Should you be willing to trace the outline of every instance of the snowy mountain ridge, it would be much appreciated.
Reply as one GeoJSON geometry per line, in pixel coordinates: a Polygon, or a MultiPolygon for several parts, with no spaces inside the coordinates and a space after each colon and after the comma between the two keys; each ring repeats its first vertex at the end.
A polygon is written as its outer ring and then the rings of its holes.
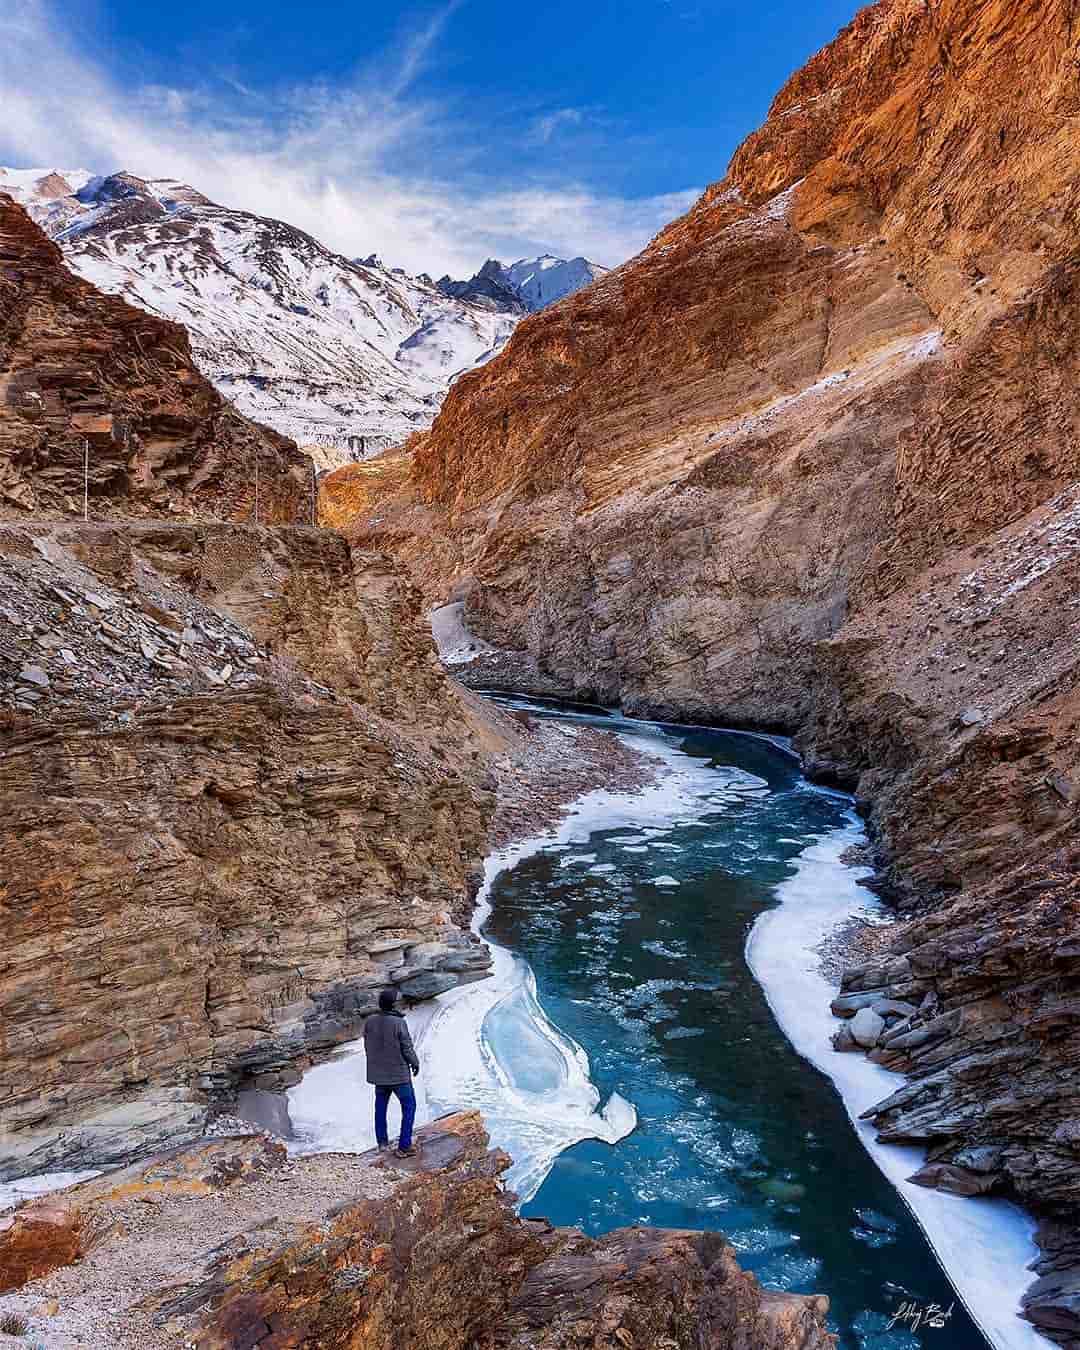
{"type": "Polygon", "coordinates": [[[8,192],[60,244],[73,270],[105,291],[187,327],[197,365],[243,413],[326,453],[317,457],[328,467],[397,443],[431,423],[452,380],[500,351],[521,316],[524,307],[487,298],[449,298],[427,278],[347,259],[285,222],[217,205],[191,187],[172,179],[145,180],[124,172],[98,177],[85,170],[0,170],[0,192],[8,192]]]}
{"type": "Polygon", "coordinates": [[[609,270],[582,257],[566,260],[550,254],[543,254],[536,258],[519,260],[508,265],[490,258],[469,281],[456,281],[445,275],[437,284],[440,290],[449,297],[464,299],[497,298],[506,303],[516,300],[526,312],[535,312],[569,295],[605,275],[609,270]]]}

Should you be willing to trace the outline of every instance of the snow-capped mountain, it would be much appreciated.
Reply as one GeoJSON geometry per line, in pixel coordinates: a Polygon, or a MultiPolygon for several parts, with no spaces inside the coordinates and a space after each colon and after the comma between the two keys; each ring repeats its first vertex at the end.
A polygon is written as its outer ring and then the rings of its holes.
{"type": "Polygon", "coordinates": [[[240,410],[311,447],[326,447],[323,464],[339,463],[396,443],[431,423],[453,378],[492,357],[505,343],[522,314],[524,306],[487,297],[449,298],[426,277],[411,277],[372,258],[360,263],[336,254],[304,232],[281,221],[217,205],[187,185],[168,179],[144,180],[124,172],[96,178],[87,171],[0,170],[0,191],[11,194],[63,248],[70,267],[102,289],[187,327],[197,365],[240,410]]]}
{"type": "Polygon", "coordinates": [[[516,299],[527,312],[535,312],[602,277],[609,270],[582,257],[566,260],[546,253],[537,258],[520,260],[508,266],[491,259],[468,281],[456,281],[445,275],[438,283],[439,289],[449,297],[471,300],[486,297],[504,304],[516,299]]]}
{"type": "Polygon", "coordinates": [[[534,312],[578,290],[605,275],[609,269],[590,262],[582,257],[566,260],[545,254],[535,259],[517,261],[504,269],[511,287],[525,303],[530,312],[534,312]]]}

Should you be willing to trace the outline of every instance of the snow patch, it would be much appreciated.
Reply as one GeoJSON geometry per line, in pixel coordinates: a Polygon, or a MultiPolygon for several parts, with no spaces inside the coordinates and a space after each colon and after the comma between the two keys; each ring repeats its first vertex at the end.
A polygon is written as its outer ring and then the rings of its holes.
{"type": "Polygon", "coordinates": [[[464,619],[464,602],[459,601],[432,609],[429,616],[433,635],[442,662],[448,665],[461,664],[473,660],[480,654],[494,650],[490,644],[471,633],[464,619]]]}
{"type": "Polygon", "coordinates": [[[100,1175],[99,1170],[85,1170],[48,1173],[0,1184],[0,1212],[11,1209],[28,1199],[62,1190],[100,1175]]]}
{"type": "Polygon", "coordinates": [[[829,1038],[839,1025],[828,1010],[836,989],[821,972],[817,947],[847,919],[864,911],[880,912],[879,902],[858,883],[870,871],[839,866],[845,849],[864,840],[864,832],[852,812],[849,824],[823,836],[800,854],[795,872],[778,887],[779,906],[758,917],[745,947],[748,965],[762,986],[776,1019],[797,1052],[826,1074],[837,1087],[857,1136],[917,1219],[971,1317],[998,1350],[1048,1350],[1048,1343],[1017,1314],[1020,1298],[1032,1278],[1026,1267],[1038,1255],[1033,1241],[1034,1221],[1006,1201],[986,1198],[959,1198],[908,1183],[907,1178],[923,1164],[921,1149],[877,1142],[872,1124],[858,1119],[861,1112],[892,1093],[906,1081],[856,1053],[834,1051],[829,1038]]]}
{"type": "Polygon", "coordinates": [[[1014,596],[1025,590],[1054,568],[1080,555],[1080,483],[1074,483],[1039,509],[1035,518],[1023,530],[1012,534],[1008,544],[1009,556],[989,562],[963,577],[960,589],[978,603],[984,614],[996,610],[1014,596]]]}

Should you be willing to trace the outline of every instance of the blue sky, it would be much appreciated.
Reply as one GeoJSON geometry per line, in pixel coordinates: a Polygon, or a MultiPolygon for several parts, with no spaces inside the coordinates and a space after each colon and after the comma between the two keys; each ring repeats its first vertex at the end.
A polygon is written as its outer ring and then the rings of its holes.
{"type": "Polygon", "coordinates": [[[0,74],[5,116],[0,122],[0,163],[108,170],[122,166],[140,174],[183,177],[218,200],[292,220],[350,255],[378,250],[389,262],[436,272],[470,270],[491,253],[508,259],[547,248],[617,264],[724,172],[735,145],[762,120],[779,84],[854,14],[854,3],[777,0],[750,6],[719,0],[538,0],[526,6],[479,0],[413,5],[267,0],[199,0],[160,6],[141,0],[5,0],[0,21],[0,74]]]}

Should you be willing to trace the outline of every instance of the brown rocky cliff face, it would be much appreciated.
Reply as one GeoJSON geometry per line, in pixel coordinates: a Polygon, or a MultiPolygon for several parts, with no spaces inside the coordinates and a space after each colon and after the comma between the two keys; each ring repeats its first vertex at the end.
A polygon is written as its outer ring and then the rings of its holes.
{"type": "Polygon", "coordinates": [[[806,387],[820,373],[842,370],[898,334],[941,327],[950,341],[975,332],[1073,253],[1077,224],[1075,117],[1080,108],[1075,66],[1077,40],[1068,3],[889,0],[868,8],[783,88],[765,125],[739,148],[726,178],[639,256],[596,285],[524,325],[492,367],[462,378],[434,432],[417,451],[417,485],[426,498],[466,508],[500,494],[574,482],[590,506],[607,495],[597,477],[626,454],[635,484],[643,481],[636,459],[662,440],[665,462],[655,469],[667,482],[683,477],[686,459],[704,453],[691,434],[699,422],[715,435],[717,423],[806,387]],[[691,436],[688,445],[676,444],[676,430],[691,436]]]}
{"type": "MultiPolygon", "coordinates": [[[[781,90],[765,125],[738,150],[727,176],[640,255],[584,291],[524,322],[499,358],[458,381],[432,431],[411,444],[412,482],[341,472],[327,485],[326,510],[358,540],[394,548],[432,599],[463,598],[475,632],[499,646],[524,648],[563,690],[674,718],[792,729],[814,773],[858,789],[890,884],[919,917],[896,928],[892,957],[922,961],[918,972],[886,979],[893,996],[917,998],[916,1045],[890,1047],[891,1062],[916,1075],[911,1095],[878,1117],[889,1137],[925,1141],[938,1163],[988,1162],[980,1182],[1073,1223],[1080,1207],[1078,954],[1071,943],[1080,857],[1080,692],[1077,688],[1080,438],[1076,239],[1080,236],[1080,31],[1069,3],[886,0],[866,10],[781,90]]],[[[1080,1323],[1059,1306],[1042,1321],[1066,1338],[1080,1323]]]]}
{"type": "Polygon", "coordinates": [[[0,528],[0,758],[3,948],[0,958],[0,1167],[6,1176],[114,1161],[201,1126],[208,1101],[241,1087],[287,1085],[311,1056],[357,1034],[380,986],[394,979],[410,997],[424,997],[483,974],[487,956],[448,919],[473,884],[493,801],[485,775],[482,733],[439,669],[412,590],[381,556],[357,554],[337,534],[202,525],[74,525],[0,528]]]}
{"type": "Polygon", "coordinates": [[[290,522],[310,507],[311,463],[291,442],[238,416],[192,366],[185,332],[99,293],[64,269],[57,250],[10,200],[0,195],[0,517],[0,666],[0,921],[0,1177],[120,1161],[201,1130],[208,1108],[244,1087],[285,1087],[317,1055],[358,1033],[380,986],[393,979],[408,998],[424,998],[485,973],[487,952],[452,923],[473,891],[493,802],[484,753],[502,734],[476,716],[439,669],[415,591],[389,557],[355,550],[333,533],[224,524],[253,515],[257,464],[260,522],[290,522]],[[89,442],[89,508],[93,524],[81,523],[83,444],[89,442]]]}
{"type": "Polygon", "coordinates": [[[171,515],[183,518],[249,519],[254,515],[256,459],[259,479],[259,518],[262,523],[288,523],[309,517],[312,467],[293,442],[238,415],[193,366],[186,331],[101,293],[66,270],[59,250],[11,199],[0,192],[0,516],[82,516],[84,486],[84,443],[88,446],[90,518],[171,515]]]}

